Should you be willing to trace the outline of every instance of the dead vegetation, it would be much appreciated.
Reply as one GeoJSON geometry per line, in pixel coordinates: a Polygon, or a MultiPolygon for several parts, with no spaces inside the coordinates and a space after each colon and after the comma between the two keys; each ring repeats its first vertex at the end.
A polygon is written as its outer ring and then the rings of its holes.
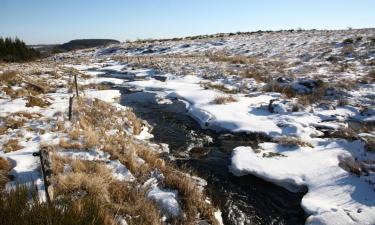
{"type": "Polygon", "coordinates": [[[32,96],[28,96],[27,99],[26,107],[32,107],[37,106],[43,108],[47,107],[48,106],[52,104],[48,101],[38,97],[32,96]]]}
{"type": "Polygon", "coordinates": [[[78,198],[73,200],[63,196],[61,198],[50,203],[44,203],[38,200],[38,196],[35,190],[32,191],[32,197],[30,200],[30,193],[27,187],[23,186],[20,186],[15,189],[1,193],[0,204],[0,224],[25,225],[45,224],[68,225],[80,224],[85,225],[111,225],[115,224],[114,218],[107,214],[95,198],[91,196],[86,196],[82,198],[78,198]]]}
{"type": "Polygon", "coordinates": [[[18,139],[10,139],[3,144],[4,152],[6,153],[15,151],[19,150],[23,148],[24,147],[20,145],[18,139]]]}
{"type": "Polygon", "coordinates": [[[174,224],[194,224],[198,217],[205,219],[211,224],[216,224],[216,220],[213,215],[214,210],[212,206],[205,201],[206,197],[198,188],[196,182],[190,178],[187,174],[183,173],[163,160],[145,144],[135,140],[125,132],[119,132],[109,135],[105,132],[112,130],[120,131],[132,128],[131,133],[138,134],[144,124],[131,111],[117,109],[110,104],[97,100],[82,99],[77,103],[74,120],[77,122],[68,130],[69,138],[61,138],[58,148],[81,149],[98,148],[110,154],[110,160],[116,159],[126,166],[136,178],[136,183],[130,184],[115,180],[101,162],[90,162],[79,160],[74,160],[54,155],[54,173],[57,178],[57,194],[65,196],[83,192],[94,196],[103,204],[107,205],[107,210],[110,214],[115,212],[125,216],[128,224],[161,224],[161,215],[154,202],[146,198],[147,188],[140,186],[151,177],[151,172],[156,169],[162,172],[165,177],[161,184],[165,187],[178,190],[180,195],[185,216],[168,219],[174,224]],[[64,174],[66,170],[66,165],[70,165],[69,172],[64,174]],[[143,159],[145,163],[139,163],[143,159]]]}
{"type": "Polygon", "coordinates": [[[221,96],[216,96],[214,100],[213,99],[212,104],[226,104],[231,103],[239,101],[231,95],[225,96],[227,95],[223,95],[221,96]]]}
{"type": "Polygon", "coordinates": [[[4,186],[8,180],[8,173],[11,168],[10,164],[8,160],[2,157],[0,157],[0,192],[4,187],[4,186]]]}
{"type": "Polygon", "coordinates": [[[263,158],[267,158],[282,157],[288,157],[283,154],[275,152],[265,152],[267,153],[263,153],[262,156],[263,158]]]}
{"type": "Polygon", "coordinates": [[[204,82],[200,84],[205,88],[203,89],[211,89],[218,90],[225,93],[230,94],[236,94],[240,91],[237,89],[232,89],[228,88],[223,84],[207,82],[204,82]]]}
{"type": "Polygon", "coordinates": [[[282,94],[287,98],[292,98],[297,96],[297,91],[290,85],[282,84],[276,83],[278,82],[272,82],[274,83],[270,83],[263,88],[264,91],[269,92],[277,92],[282,94]]]}
{"type": "Polygon", "coordinates": [[[347,156],[345,157],[339,157],[339,164],[338,164],[340,167],[348,172],[355,174],[355,175],[360,176],[362,173],[362,167],[361,163],[356,160],[352,157],[351,156],[347,156]]]}
{"type": "Polygon", "coordinates": [[[272,139],[272,141],[277,143],[283,146],[290,147],[297,147],[295,146],[308,147],[313,148],[313,146],[309,143],[300,139],[301,138],[290,136],[280,136],[272,139]]]}
{"type": "Polygon", "coordinates": [[[213,53],[207,54],[208,58],[212,61],[217,62],[225,62],[233,64],[246,64],[251,62],[252,60],[253,59],[245,56],[240,55],[232,56],[231,56],[224,52],[217,52],[213,53]]]}
{"type": "Polygon", "coordinates": [[[51,90],[51,86],[45,78],[41,78],[33,77],[32,79],[27,75],[22,73],[18,71],[10,70],[11,71],[6,71],[0,74],[0,81],[5,86],[0,87],[0,91],[2,91],[8,95],[12,99],[24,97],[28,98],[28,102],[29,101],[31,105],[35,99],[29,99],[32,97],[36,97],[37,95],[44,94],[51,90]]]}
{"type": "Polygon", "coordinates": [[[268,83],[272,81],[272,77],[268,71],[266,69],[255,66],[251,66],[239,72],[239,76],[246,78],[251,78],[258,82],[261,82],[268,83]]]}

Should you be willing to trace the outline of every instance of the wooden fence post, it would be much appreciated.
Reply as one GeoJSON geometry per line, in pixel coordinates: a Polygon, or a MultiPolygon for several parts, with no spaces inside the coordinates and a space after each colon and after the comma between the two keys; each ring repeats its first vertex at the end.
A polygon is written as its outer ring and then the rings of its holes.
{"type": "Polygon", "coordinates": [[[74,79],[76,92],[77,98],[79,98],[78,87],[77,74],[74,74],[74,79]]]}
{"type": "Polygon", "coordinates": [[[49,152],[49,148],[48,147],[44,147],[38,152],[33,153],[33,156],[39,156],[41,164],[42,173],[44,182],[44,186],[46,195],[47,202],[50,203],[54,196],[53,195],[52,176],[52,163],[49,152]]]}
{"type": "Polygon", "coordinates": [[[69,112],[68,117],[69,115],[69,121],[71,121],[72,115],[72,108],[74,95],[72,96],[70,96],[69,99],[69,112]]]}

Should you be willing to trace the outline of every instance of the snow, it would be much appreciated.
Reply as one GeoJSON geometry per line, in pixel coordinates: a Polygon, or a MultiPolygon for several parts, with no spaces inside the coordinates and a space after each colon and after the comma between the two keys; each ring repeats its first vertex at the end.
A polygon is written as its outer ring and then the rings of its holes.
{"type": "Polygon", "coordinates": [[[122,79],[115,78],[97,77],[92,77],[94,78],[84,79],[79,81],[79,85],[96,84],[114,84],[119,85],[123,83],[125,81],[122,79]]]}
{"type": "Polygon", "coordinates": [[[111,169],[112,170],[112,174],[117,180],[122,181],[134,181],[135,179],[135,178],[127,168],[118,160],[111,160],[108,164],[107,162],[107,167],[111,169]]]}
{"type": "Polygon", "coordinates": [[[149,133],[149,128],[145,126],[143,127],[142,128],[142,132],[141,130],[140,134],[139,134],[134,137],[140,140],[145,140],[152,139],[154,137],[153,134],[149,133]]]}
{"type": "Polygon", "coordinates": [[[307,224],[375,224],[375,193],[372,187],[364,180],[350,174],[338,166],[338,159],[344,155],[361,158],[365,153],[363,145],[360,141],[350,142],[338,139],[334,140],[316,139],[312,139],[314,148],[306,147],[287,147],[273,143],[263,143],[259,145],[262,151],[258,152],[249,147],[238,147],[233,150],[232,157],[232,163],[230,167],[231,172],[238,176],[249,174],[253,174],[271,182],[278,184],[292,191],[297,191],[304,186],[308,187],[308,192],[302,199],[302,206],[309,215],[307,224]],[[261,156],[266,152],[275,152],[285,155],[277,157],[265,157],[261,156]]]}
{"type": "Polygon", "coordinates": [[[91,90],[85,90],[85,96],[89,98],[96,98],[103,101],[109,102],[113,102],[118,98],[121,96],[120,91],[118,90],[93,90],[89,89],[91,90]]]}
{"type": "Polygon", "coordinates": [[[222,214],[220,210],[219,210],[215,212],[214,211],[214,216],[218,222],[219,225],[224,225],[222,217],[222,214]]]}
{"type": "MultiPolygon", "coordinates": [[[[341,78],[350,79],[357,79],[368,73],[370,67],[361,61],[370,63],[374,58],[368,50],[368,39],[373,36],[374,29],[342,31],[322,31],[290,32],[260,33],[193,40],[155,42],[151,44],[131,44],[125,43],[97,49],[93,52],[78,51],[70,56],[88,56],[108,60],[97,64],[93,58],[87,64],[67,65],[89,75],[89,79],[79,79],[79,85],[94,83],[109,83],[117,85],[128,85],[157,95],[157,101],[161,104],[171,103],[176,98],[185,103],[189,115],[200,123],[202,127],[220,131],[264,133],[270,137],[288,136],[299,137],[303,141],[310,143],[313,147],[289,147],[269,142],[259,143],[259,150],[244,145],[233,150],[231,172],[238,176],[253,174],[293,191],[303,190],[305,186],[308,191],[302,200],[302,206],[308,215],[307,224],[375,224],[375,198],[372,184],[373,175],[357,177],[341,168],[338,163],[342,157],[350,157],[363,161],[374,161],[374,155],[364,150],[364,143],[360,140],[352,142],[339,139],[318,138],[323,136],[322,129],[331,131],[349,127],[348,121],[370,122],[375,120],[374,105],[375,84],[359,84],[358,88],[332,94],[330,101],[337,101],[337,95],[344,96],[353,106],[338,106],[335,102],[327,107],[314,105],[303,107],[297,113],[292,110],[296,99],[286,99],[277,93],[259,92],[265,84],[252,79],[237,76],[237,66],[230,72],[233,76],[218,74],[216,68],[218,64],[202,60],[198,56],[211,52],[225,51],[229,55],[255,56],[255,60],[267,62],[271,59],[279,60],[288,67],[280,76],[284,77],[284,73],[290,72],[297,77],[282,81],[288,83],[301,94],[311,92],[314,78],[320,77],[326,82],[333,84],[341,78]],[[192,62],[186,61],[183,70],[176,65],[180,59],[168,62],[171,66],[165,69],[170,72],[157,75],[167,80],[156,79],[156,70],[145,68],[135,68],[131,65],[116,62],[107,59],[112,56],[162,56],[167,54],[171,56],[197,55],[198,59],[192,62]],[[340,62],[349,63],[352,68],[344,72],[333,72],[333,63],[326,61],[329,56],[339,56],[343,48],[342,39],[349,37],[354,38],[360,35],[364,40],[354,46],[358,57],[350,56],[345,58],[340,62]],[[212,104],[215,97],[228,95],[216,89],[205,89],[201,84],[206,82],[223,85],[230,90],[239,89],[241,93],[232,95],[238,101],[224,104],[212,104]],[[274,100],[273,113],[268,110],[269,100],[274,100]],[[278,153],[273,157],[265,157],[269,153],[278,153]],[[145,79],[140,81],[126,82],[133,79],[145,79]],[[208,78],[199,77],[207,72],[208,78]]],[[[33,151],[39,149],[38,141],[56,143],[59,137],[48,133],[40,137],[26,132],[25,137],[32,137],[31,142],[20,142],[25,147],[18,151],[0,155],[9,158],[15,165],[13,171],[18,181],[25,181],[24,175],[31,176],[34,183],[42,185],[37,158],[30,156],[33,151]]],[[[53,104],[45,110],[36,107],[28,108],[25,100],[21,98],[11,100],[1,92],[0,105],[0,116],[5,116],[18,111],[38,112],[50,118],[57,112],[66,111],[68,97],[66,90],[59,89],[57,93],[46,94],[53,99],[53,104]]],[[[133,177],[126,167],[116,160],[110,160],[107,154],[94,149],[83,152],[71,150],[58,152],[73,158],[104,161],[112,171],[115,178],[122,181],[132,181],[133,177]]],[[[182,211],[178,203],[178,191],[161,188],[156,181],[151,180],[148,197],[156,202],[165,214],[172,216],[179,215],[182,211]]],[[[90,98],[96,98],[112,103],[121,96],[119,90],[86,90],[84,94],[90,98]]],[[[143,127],[141,133],[134,138],[141,140],[151,139],[152,135],[147,127],[143,127]]],[[[149,144],[156,149],[161,149],[158,144],[149,144]]],[[[372,136],[367,133],[359,136],[366,137],[372,136]]],[[[220,212],[215,212],[215,216],[220,217],[220,212]]],[[[367,166],[373,168],[370,162],[367,166]]]]}
{"type": "MultiPolygon", "coordinates": [[[[245,146],[234,149],[232,159],[231,172],[238,176],[253,174],[284,187],[292,191],[302,191],[307,187],[308,192],[302,199],[302,206],[308,215],[307,224],[375,224],[375,196],[373,188],[363,177],[358,178],[339,167],[339,158],[345,156],[366,159],[372,158],[365,152],[362,141],[350,142],[338,139],[328,139],[318,138],[324,134],[319,129],[335,130],[348,126],[346,122],[351,118],[356,118],[364,121],[371,119],[372,114],[364,117],[358,108],[351,106],[339,106],[332,108],[318,108],[306,107],[297,112],[292,112],[293,101],[283,99],[281,95],[277,93],[252,92],[248,94],[232,94],[238,101],[224,104],[212,104],[215,97],[227,95],[219,90],[211,89],[206,89],[200,84],[211,81],[196,76],[165,74],[166,80],[161,81],[150,76],[143,80],[127,82],[126,85],[148,92],[156,93],[157,101],[162,104],[176,98],[185,103],[189,115],[200,123],[202,127],[220,131],[224,130],[234,132],[252,132],[263,133],[271,137],[286,136],[300,137],[302,141],[310,142],[313,147],[288,147],[269,142],[259,144],[260,152],[255,151],[250,147],[245,146]],[[269,111],[268,107],[270,100],[276,100],[273,114],[269,111]],[[278,153],[283,156],[263,157],[263,153],[278,153]]],[[[163,208],[163,199],[173,196],[169,191],[167,195],[154,184],[150,192],[153,199],[163,208]]],[[[228,79],[224,81],[227,88],[235,87],[238,81],[228,79]]],[[[295,83],[296,87],[305,92],[308,91],[305,86],[295,83]]],[[[148,132],[143,129],[138,139],[144,139],[148,132]]]]}
{"type": "Polygon", "coordinates": [[[281,96],[275,93],[253,93],[253,96],[248,97],[243,95],[236,95],[237,102],[222,104],[213,104],[212,101],[218,96],[224,95],[220,91],[214,90],[206,90],[199,84],[203,80],[195,76],[185,76],[183,77],[175,77],[164,82],[153,79],[142,81],[129,82],[128,85],[132,85],[138,88],[142,88],[148,91],[164,91],[170,99],[177,97],[185,102],[188,109],[188,113],[201,124],[202,127],[210,128],[216,130],[226,130],[234,132],[258,132],[267,134],[271,136],[286,135],[297,135],[307,139],[312,135],[320,135],[317,131],[305,126],[306,122],[316,123],[321,121],[320,117],[306,112],[301,112],[290,114],[273,114],[268,111],[268,105],[270,100],[281,96]]]}
{"type": "Polygon", "coordinates": [[[64,157],[68,157],[73,159],[77,159],[91,161],[105,161],[109,160],[110,156],[109,154],[100,150],[94,149],[90,149],[92,150],[85,151],[71,150],[59,151],[58,154],[64,157]]]}
{"type": "Polygon", "coordinates": [[[178,191],[161,188],[158,185],[155,178],[151,178],[148,182],[152,182],[149,192],[147,193],[147,197],[152,200],[156,202],[156,204],[160,207],[161,211],[169,217],[175,217],[179,216],[182,212],[181,208],[178,202],[178,199],[177,192],[178,191]]]}
{"type": "Polygon", "coordinates": [[[26,106],[26,100],[21,98],[17,98],[19,99],[10,100],[4,99],[0,99],[0,108],[1,106],[0,116],[6,116],[7,114],[16,112],[20,111],[24,111],[28,109],[26,106]]]}

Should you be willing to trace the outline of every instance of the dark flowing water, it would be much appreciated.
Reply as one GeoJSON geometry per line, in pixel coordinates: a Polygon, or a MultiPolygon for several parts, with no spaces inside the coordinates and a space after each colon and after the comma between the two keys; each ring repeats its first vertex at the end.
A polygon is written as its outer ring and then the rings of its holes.
{"type": "Polygon", "coordinates": [[[233,225],[262,224],[289,224],[293,225],[304,224],[306,217],[300,203],[304,193],[292,193],[280,187],[251,175],[236,177],[229,172],[230,158],[232,149],[241,145],[256,146],[258,139],[254,136],[242,134],[219,133],[209,130],[201,129],[198,123],[188,116],[184,103],[175,99],[167,104],[158,104],[155,92],[133,92],[123,86],[120,90],[123,94],[119,103],[133,108],[137,116],[149,122],[154,128],[153,132],[155,142],[160,142],[169,144],[171,154],[175,159],[176,164],[182,166],[188,166],[196,171],[199,176],[207,180],[209,194],[215,204],[219,206],[223,214],[224,223],[233,225]],[[208,142],[211,137],[212,143],[208,142]]]}

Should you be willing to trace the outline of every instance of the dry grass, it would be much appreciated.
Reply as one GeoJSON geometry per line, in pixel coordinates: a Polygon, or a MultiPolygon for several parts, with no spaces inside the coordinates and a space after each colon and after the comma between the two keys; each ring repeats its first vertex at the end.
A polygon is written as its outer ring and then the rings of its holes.
{"type": "Polygon", "coordinates": [[[375,71],[374,69],[370,71],[369,71],[367,75],[364,76],[358,81],[362,83],[370,84],[375,82],[375,71]]]}
{"type": "Polygon", "coordinates": [[[287,136],[280,136],[272,139],[272,141],[273,141],[281,145],[288,147],[302,146],[303,147],[309,147],[313,148],[313,146],[309,143],[305,141],[302,141],[299,137],[287,136]]]}
{"type": "Polygon", "coordinates": [[[247,68],[239,73],[240,76],[246,78],[252,78],[256,81],[259,82],[263,82],[268,83],[272,81],[272,76],[264,69],[256,67],[249,67],[251,68],[247,68]]]}
{"type": "Polygon", "coordinates": [[[53,157],[53,170],[56,177],[56,185],[57,195],[62,196],[74,196],[77,191],[93,197],[98,200],[102,208],[104,208],[109,214],[126,215],[127,224],[161,224],[160,220],[161,216],[158,210],[152,202],[146,198],[146,194],[144,190],[133,187],[126,183],[114,180],[109,170],[104,164],[97,162],[77,160],[59,156],[54,154],[53,157]],[[62,176],[64,165],[71,165],[71,172],[62,176]]]}
{"type": "Polygon", "coordinates": [[[321,83],[315,88],[313,90],[311,94],[306,94],[298,96],[298,103],[299,103],[303,105],[310,105],[316,103],[322,102],[324,99],[327,89],[329,88],[327,84],[325,83],[321,83]]]}
{"type": "Polygon", "coordinates": [[[36,106],[44,108],[52,104],[48,101],[41,98],[33,96],[28,96],[27,99],[26,107],[32,107],[36,106]]]}
{"type": "Polygon", "coordinates": [[[375,153],[375,137],[373,136],[369,137],[363,138],[362,139],[365,143],[365,149],[370,152],[375,153]]]}
{"type": "Polygon", "coordinates": [[[20,72],[16,71],[6,71],[0,75],[0,79],[1,83],[5,85],[7,87],[3,87],[2,90],[13,99],[21,97],[30,96],[35,96],[42,93],[47,93],[50,88],[50,85],[45,80],[33,77],[31,78],[21,74],[20,72]],[[15,87],[17,86],[21,88],[14,89],[11,87],[15,87]]]}
{"type": "Polygon", "coordinates": [[[235,94],[239,92],[239,90],[237,89],[230,89],[226,87],[226,86],[222,84],[218,84],[214,83],[205,82],[200,84],[205,88],[203,89],[213,89],[218,90],[225,93],[230,94],[235,94]]]}
{"type": "Polygon", "coordinates": [[[49,224],[60,225],[72,225],[76,224],[85,225],[113,225],[114,223],[113,215],[107,213],[94,197],[90,196],[86,196],[78,199],[76,197],[74,200],[68,197],[62,196],[58,200],[53,201],[49,204],[40,202],[35,191],[31,192],[32,197],[30,200],[30,192],[28,188],[24,186],[20,186],[15,189],[8,192],[1,193],[2,195],[0,199],[0,224],[23,225],[49,224]]]}
{"type": "Polygon", "coordinates": [[[60,138],[59,144],[59,148],[60,147],[64,149],[82,149],[84,148],[82,144],[81,143],[77,141],[73,141],[69,140],[66,138],[60,138]]]}
{"type": "Polygon", "coordinates": [[[0,121],[3,121],[4,123],[2,127],[0,129],[0,134],[4,133],[9,129],[16,129],[20,128],[24,125],[26,121],[30,121],[30,120],[39,118],[42,116],[38,113],[30,113],[22,111],[20,111],[18,112],[9,114],[8,116],[4,118],[0,118],[0,121]]]}
{"type": "Polygon", "coordinates": [[[5,71],[1,74],[0,75],[0,82],[4,84],[5,83],[9,82],[13,80],[17,77],[17,72],[15,71],[5,71]]]}
{"type": "MultiPolygon", "coordinates": [[[[145,145],[135,140],[131,136],[124,132],[118,132],[114,135],[107,135],[106,131],[115,129],[122,130],[126,127],[133,127],[133,133],[137,134],[141,130],[143,123],[130,111],[119,110],[115,108],[110,104],[103,102],[99,100],[89,101],[82,99],[78,102],[76,109],[78,113],[76,119],[82,131],[85,142],[84,146],[91,145],[96,145],[102,150],[110,154],[112,159],[118,159],[121,163],[127,167],[136,178],[136,183],[142,184],[150,178],[151,171],[158,169],[162,172],[165,177],[163,185],[168,188],[177,189],[181,195],[182,207],[187,217],[169,218],[173,224],[194,224],[198,216],[205,219],[212,224],[218,223],[213,216],[214,208],[205,201],[205,195],[199,191],[194,180],[193,180],[167,163],[145,145]],[[139,163],[140,159],[145,160],[146,164],[139,163]]],[[[65,164],[71,165],[72,171],[68,174],[62,175],[58,175],[58,193],[66,195],[75,193],[80,190],[93,195],[102,194],[99,198],[109,209],[117,212],[122,215],[128,215],[127,220],[128,224],[160,224],[161,215],[154,203],[145,197],[146,188],[132,184],[128,184],[116,181],[93,166],[83,161],[76,160],[76,161],[54,156],[61,163],[57,163],[54,167],[54,174],[61,174],[65,164]]],[[[74,146],[65,139],[61,139],[60,143],[60,147],[68,148],[83,147],[81,146],[74,146]]]]}
{"type": "Polygon", "coordinates": [[[110,89],[110,87],[109,86],[105,84],[91,83],[89,84],[83,85],[82,84],[79,88],[83,90],[88,89],[106,90],[110,89]]]}
{"type": "Polygon", "coordinates": [[[70,136],[72,140],[78,140],[81,134],[80,126],[77,124],[76,123],[73,127],[73,128],[69,133],[70,136]]]}
{"type": "Polygon", "coordinates": [[[158,168],[163,174],[165,178],[163,182],[165,186],[172,188],[177,189],[182,196],[183,205],[182,207],[186,215],[186,219],[184,219],[184,224],[194,224],[196,218],[199,214],[211,224],[216,225],[217,221],[213,215],[214,210],[212,205],[208,204],[205,200],[206,198],[204,194],[198,189],[194,180],[193,180],[185,174],[174,168],[166,163],[155,154],[147,149],[138,149],[138,155],[147,162],[148,165],[152,168],[158,168]]]}
{"type": "Polygon", "coordinates": [[[286,156],[280,153],[274,152],[265,152],[267,153],[263,153],[262,156],[263,158],[267,158],[280,157],[286,157],[286,156]]]}
{"type": "Polygon", "coordinates": [[[228,96],[219,96],[215,97],[215,98],[212,102],[212,104],[224,104],[236,102],[238,101],[237,99],[230,95],[228,96]]]}
{"type": "Polygon", "coordinates": [[[246,64],[250,62],[252,58],[240,55],[233,56],[229,56],[224,52],[217,52],[208,55],[209,59],[214,62],[226,62],[232,64],[246,64]]]}
{"type": "Polygon", "coordinates": [[[0,158],[0,190],[1,192],[4,187],[4,186],[8,180],[8,176],[7,175],[9,171],[11,168],[9,161],[1,157],[0,158]]]}
{"type": "Polygon", "coordinates": [[[4,152],[6,153],[15,151],[19,150],[23,148],[24,147],[20,145],[17,139],[11,139],[9,140],[3,144],[4,152]]]}
{"type": "Polygon", "coordinates": [[[161,216],[158,210],[154,204],[144,196],[147,194],[142,190],[138,188],[134,188],[124,183],[116,181],[114,181],[109,184],[109,192],[111,196],[111,200],[115,206],[115,207],[118,212],[127,216],[126,220],[129,225],[147,224],[152,225],[158,225],[162,224],[160,220],[161,216]]]}
{"type": "Polygon", "coordinates": [[[85,138],[85,147],[87,148],[91,148],[97,145],[99,145],[99,136],[98,134],[93,128],[89,127],[88,128],[83,130],[83,134],[85,138]]]}
{"type": "Polygon", "coordinates": [[[277,92],[282,94],[287,98],[292,98],[297,96],[297,92],[296,91],[291,85],[281,84],[274,82],[265,86],[263,90],[267,92],[277,92]]]}
{"type": "Polygon", "coordinates": [[[59,175],[56,180],[57,180],[56,186],[55,190],[57,195],[62,195],[73,194],[78,191],[84,191],[90,194],[90,195],[97,196],[101,202],[106,203],[110,203],[108,188],[108,183],[106,179],[97,175],[89,174],[80,172],[76,173],[74,172],[67,175],[59,175]]]}
{"type": "Polygon", "coordinates": [[[360,162],[356,161],[353,157],[348,156],[346,157],[339,157],[339,163],[338,165],[343,169],[358,176],[360,176],[362,172],[362,167],[360,162]]]}

